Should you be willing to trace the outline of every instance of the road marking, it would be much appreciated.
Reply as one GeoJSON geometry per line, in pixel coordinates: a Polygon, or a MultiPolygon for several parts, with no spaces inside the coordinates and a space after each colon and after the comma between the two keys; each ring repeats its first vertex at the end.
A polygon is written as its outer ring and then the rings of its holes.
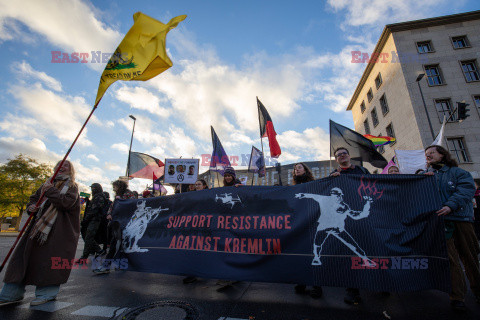
{"type": "Polygon", "coordinates": [[[28,303],[23,304],[17,307],[18,308],[28,309],[37,310],[48,312],[54,312],[59,310],[70,306],[74,304],[74,303],[56,301],[52,301],[38,306],[32,306],[28,303]]]}
{"type": "Polygon", "coordinates": [[[127,309],[128,308],[111,307],[101,306],[97,306],[89,305],[71,313],[72,315],[93,316],[101,317],[105,317],[109,318],[114,316],[115,315],[119,315],[127,309]]]}
{"type": "Polygon", "coordinates": [[[237,318],[225,317],[221,317],[217,320],[250,320],[248,319],[237,318]]]}

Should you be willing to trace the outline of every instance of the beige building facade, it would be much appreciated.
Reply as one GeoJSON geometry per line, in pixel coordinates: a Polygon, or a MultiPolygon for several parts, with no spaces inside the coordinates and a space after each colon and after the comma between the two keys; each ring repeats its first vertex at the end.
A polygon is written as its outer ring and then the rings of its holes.
{"type": "Polygon", "coordinates": [[[462,168],[470,172],[476,180],[480,178],[480,11],[466,13],[434,18],[387,25],[384,29],[373,53],[352,52],[352,63],[369,62],[346,110],[351,110],[356,131],[363,134],[394,136],[397,142],[379,149],[386,159],[390,160],[394,155],[394,150],[412,150],[423,149],[431,144],[439,131],[444,117],[451,117],[445,128],[443,145],[454,155],[462,168]],[[468,103],[469,117],[462,121],[458,121],[455,111],[458,101],[468,103]],[[419,80],[421,74],[425,75],[419,80]]]}

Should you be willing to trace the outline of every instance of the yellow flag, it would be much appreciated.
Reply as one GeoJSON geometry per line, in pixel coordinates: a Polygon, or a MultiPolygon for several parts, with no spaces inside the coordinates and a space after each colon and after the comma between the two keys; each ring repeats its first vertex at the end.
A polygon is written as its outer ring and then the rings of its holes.
{"type": "Polygon", "coordinates": [[[134,23],[110,59],[101,77],[96,99],[95,106],[97,106],[106,91],[111,84],[118,80],[130,81],[135,80],[146,81],[165,71],[173,65],[166,51],[166,36],[169,31],[174,28],[188,16],[182,15],[171,19],[167,25],[140,12],[133,14],[134,23]]]}

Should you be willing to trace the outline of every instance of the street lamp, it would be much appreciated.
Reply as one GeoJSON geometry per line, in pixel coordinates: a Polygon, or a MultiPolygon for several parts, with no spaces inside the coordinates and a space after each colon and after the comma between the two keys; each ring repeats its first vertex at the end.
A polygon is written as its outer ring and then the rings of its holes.
{"type": "Polygon", "coordinates": [[[422,73],[417,76],[416,81],[418,85],[419,89],[422,99],[426,115],[429,125],[432,137],[432,141],[436,140],[435,139],[435,137],[433,129],[427,108],[422,90],[420,85],[420,81],[425,75],[426,74],[422,73]]]}
{"type": "Polygon", "coordinates": [[[128,158],[126,173],[127,179],[129,176],[129,170],[130,158],[131,150],[133,139],[135,125],[136,119],[133,115],[129,115],[130,118],[134,120],[133,126],[130,145],[129,149],[128,158]]]}

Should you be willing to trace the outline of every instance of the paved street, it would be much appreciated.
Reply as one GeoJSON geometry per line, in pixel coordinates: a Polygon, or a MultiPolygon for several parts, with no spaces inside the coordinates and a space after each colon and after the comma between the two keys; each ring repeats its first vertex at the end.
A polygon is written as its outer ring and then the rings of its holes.
{"type": "MultiPolygon", "coordinates": [[[[308,296],[295,295],[292,284],[277,284],[241,282],[223,292],[217,292],[216,280],[208,279],[200,280],[192,284],[184,285],[180,276],[117,271],[107,275],[93,275],[90,269],[86,270],[73,270],[69,281],[61,287],[57,301],[36,307],[30,307],[29,303],[34,297],[33,287],[28,287],[25,299],[21,304],[0,308],[0,319],[115,319],[123,313],[133,319],[136,310],[137,319],[173,319],[232,320],[254,319],[261,320],[354,319],[480,319],[480,305],[475,302],[470,291],[466,301],[469,311],[461,316],[450,311],[447,294],[435,291],[428,291],[413,293],[392,294],[386,297],[380,293],[362,292],[363,303],[356,306],[346,305],[343,301],[343,288],[324,288],[324,296],[316,301],[308,296]],[[135,309],[150,304],[144,312],[135,309]]],[[[3,259],[15,237],[0,237],[0,257],[3,259]]],[[[83,248],[83,241],[80,241],[77,251],[78,258],[83,248]]]]}

